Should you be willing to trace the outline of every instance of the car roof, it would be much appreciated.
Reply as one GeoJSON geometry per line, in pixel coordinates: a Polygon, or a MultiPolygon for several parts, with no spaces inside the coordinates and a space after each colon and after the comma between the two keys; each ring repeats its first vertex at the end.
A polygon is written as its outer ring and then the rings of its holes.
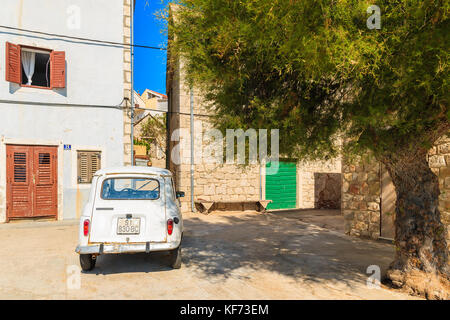
{"type": "Polygon", "coordinates": [[[161,168],[155,167],[132,166],[122,166],[120,167],[111,167],[105,168],[98,170],[95,174],[96,176],[114,174],[144,174],[164,176],[172,176],[172,174],[169,170],[161,168]]]}

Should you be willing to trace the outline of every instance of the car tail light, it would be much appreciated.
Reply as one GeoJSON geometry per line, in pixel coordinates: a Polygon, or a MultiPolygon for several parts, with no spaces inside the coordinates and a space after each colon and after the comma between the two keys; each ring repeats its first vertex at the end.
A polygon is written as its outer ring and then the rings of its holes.
{"type": "Polygon", "coordinates": [[[173,231],[173,220],[171,219],[170,218],[167,222],[167,231],[169,235],[171,235],[173,231]]]}
{"type": "Polygon", "coordinates": [[[89,220],[86,219],[84,222],[83,226],[84,236],[87,236],[89,232],[89,222],[90,224],[89,220]]]}

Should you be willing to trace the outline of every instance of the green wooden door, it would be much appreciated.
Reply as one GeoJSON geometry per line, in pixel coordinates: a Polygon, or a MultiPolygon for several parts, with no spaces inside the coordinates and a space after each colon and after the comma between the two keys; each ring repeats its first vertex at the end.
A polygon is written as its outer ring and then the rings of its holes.
{"type": "MultiPolygon", "coordinates": [[[[266,173],[266,199],[274,201],[268,205],[267,209],[281,209],[296,208],[296,186],[297,182],[296,175],[296,162],[279,161],[279,170],[276,174],[268,175],[266,173]]],[[[272,168],[272,163],[268,162],[265,168],[272,168]]]]}

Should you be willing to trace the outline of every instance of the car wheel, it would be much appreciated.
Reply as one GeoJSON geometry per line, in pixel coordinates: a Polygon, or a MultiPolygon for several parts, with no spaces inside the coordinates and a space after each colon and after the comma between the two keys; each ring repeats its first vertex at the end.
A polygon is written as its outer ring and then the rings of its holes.
{"type": "Polygon", "coordinates": [[[95,267],[96,259],[95,260],[92,254],[80,254],[80,264],[83,271],[89,271],[93,269],[95,267]]]}
{"type": "Polygon", "coordinates": [[[170,251],[170,261],[171,266],[173,269],[177,269],[181,268],[181,244],[178,248],[170,251]]]}

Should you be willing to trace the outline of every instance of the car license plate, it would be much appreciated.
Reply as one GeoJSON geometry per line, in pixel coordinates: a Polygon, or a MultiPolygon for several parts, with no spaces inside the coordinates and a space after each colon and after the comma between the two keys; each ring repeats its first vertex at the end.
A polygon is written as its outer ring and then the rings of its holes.
{"type": "Polygon", "coordinates": [[[118,218],[117,233],[118,234],[139,234],[140,232],[140,218],[118,218]]]}

